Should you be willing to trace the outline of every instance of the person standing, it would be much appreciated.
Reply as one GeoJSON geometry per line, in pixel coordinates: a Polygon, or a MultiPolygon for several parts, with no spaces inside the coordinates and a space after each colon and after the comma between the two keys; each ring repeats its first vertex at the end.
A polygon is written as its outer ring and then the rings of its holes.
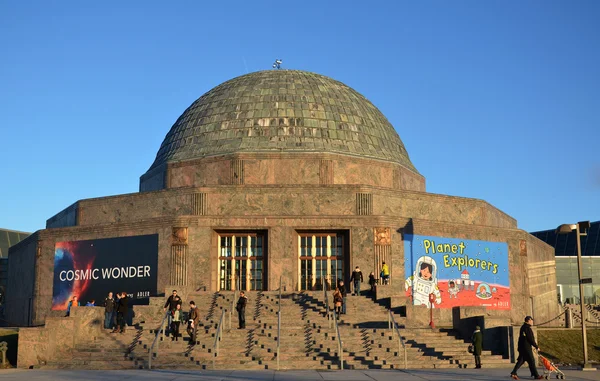
{"type": "Polygon", "coordinates": [[[360,293],[361,283],[364,281],[362,272],[361,271],[357,265],[351,276],[351,282],[353,282],[354,290],[355,295],[360,295],[360,293]]]}
{"type": "Polygon", "coordinates": [[[109,292],[107,297],[105,299],[103,304],[105,309],[105,315],[104,328],[107,329],[111,329],[113,325],[113,318],[115,311],[116,307],[116,303],[113,297],[113,293],[109,292]]]}
{"type": "Polygon", "coordinates": [[[80,306],[80,304],[77,296],[73,296],[71,300],[69,302],[67,308],[67,312],[65,316],[65,317],[69,317],[70,315],[71,307],[76,306],[80,306]]]}
{"type": "Polygon", "coordinates": [[[236,309],[238,313],[238,319],[239,325],[238,329],[244,329],[245,327],[245,311],[247,303],[247,298],[244,291],[240,291],[240,295],[236,305],[236,309]]]}
{"type": "Polygon", "coordinates": [[[173,312],[172,310],[171,332],[172,338],[171,336],[172,341],[178,341],[178,337],[180,336],[179,330],[182,316],[181,311],[181,304],[177,304],[176,308],[173,312]]]}
{"type": "Polygon", "coordinates": [[[346,314],[347,293],[347,292],[346,288],[344,282],[345,281],[339,281],[339,289],[342,296],[342,305],[341,312],[342,314],[346,314]]]}
{"type": "Polygon", "coordinates": [[[376,279],[374,275],[374,272],[371,272],[369,275],[369,279],[370,291],[371,295],[374,295],[375,291],[376,279]]]}
{"type": "Polygon", "coordinates": [[[382,284],[383,284],[387,285],[389,282],[390,273],[389,268],[385,261],[383,262],[382,263],[382,268],[381,272],[382,284]]]}
{"type": "Polygon", "coordinates": [[[526,362],[528,363],[531,374],[535,379],[541,379],[543,378],[537,371],[535,364],[532,347],[535,347],[538,352],[540,350],[537,344],[531,327],[533,324],[533,318],[530,316],[526,316],[523,324],[520,329],[518,343],[518,350],[519,354],[516,365],[511,373],[511,377],[516,380],[520,379],[517,374],[518,369],[526,362]]]}
{"type": "Polygon", "coordinates": [[[475,368],[480,370],[481,366],[481,357],[483,341],[483,337],[480,326],[476,326],[472,336],[473,352],[474,357],[475,361],[475,368]]]}
{"type": "Polygon", "coordinates": [[[197,327],[199,322],[200,316],[199,312],[194,301],[190,301],[189,306],[190,304],[190,311],[188,317],[188,321],[187,332],[190,337],[190,345],[196,345],[196,338],[197,327]]]}
{"type": "Polygon", "coordinates": [[[111,333],[124,333],[126,322],[125,320],[127,316],[129,308],[128,305],[129,299],[126,292],[121,292],[119,300],[118,300],[116,312],[117,312],[117,325],[111,333]]]}
{"type": "Polygon", "coordinates": [[[341,311],[343,300],[342,294],[340,290],[340,289],[339,285],[335,290],[333,294],[334,307],[335,309],[336,315],[336,319],[340,320],[339,319],[339,317],[341,313],[341,311]]]}
{"type": "Polygon", "coordinates": [[[177,294],[177,290],[173,290],[172,293],[167,300],[164,306],[164,311],[166,312],[168,307],[169,312],[167,326],[171,327],[173,312],[177,309],[177,305],[178,305],[182,304],[182,300],[177,294]]]}

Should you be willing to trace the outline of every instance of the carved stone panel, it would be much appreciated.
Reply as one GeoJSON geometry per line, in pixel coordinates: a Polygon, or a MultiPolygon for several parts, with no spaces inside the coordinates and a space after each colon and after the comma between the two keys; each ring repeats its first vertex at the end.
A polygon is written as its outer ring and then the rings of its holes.
{"type": "Polygon", "coordinates": [[[387,246],[391,245],[391,235],[390,228],[388,227],[384,227],[382,228],[374,228],[375,245],[380,246],[387,246]]]}
{"type": "Polygon", "coordinates": [[[187,245],[188,243],[188,228],[186,227],[173,227],[172,230],[172,245],[187,245]]]}

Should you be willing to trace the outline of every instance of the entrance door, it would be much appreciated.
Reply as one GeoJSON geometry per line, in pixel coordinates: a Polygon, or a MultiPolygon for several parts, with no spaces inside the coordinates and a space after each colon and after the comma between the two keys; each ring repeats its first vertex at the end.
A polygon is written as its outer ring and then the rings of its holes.
{"type": "Polygon", "coordinates": [[[324,286],[328,290],[339,281],[343,279],[344,261],[344,235],[335,233],[324,233],[318,234],[304,233],[299,235],[299,290],[322,290],[324,286]]]}
{"type": "Polygon", "coordinates": [[[219,244],[219,290],[263,290],[264,284],[263,268],[264,246],[264,235],[260,233],[229,233],[225,234],[219,234],[218,240],[219,244]]]}

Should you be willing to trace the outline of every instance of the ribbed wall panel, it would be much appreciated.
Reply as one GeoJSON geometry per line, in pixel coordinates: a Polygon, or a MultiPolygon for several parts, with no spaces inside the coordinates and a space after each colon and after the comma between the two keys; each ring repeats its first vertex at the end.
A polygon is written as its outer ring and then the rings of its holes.
{"type": "Polygon", "coordinates": [[[372,215],[373,210],[372,201],[372,194],[368,193],[356,193],[356,215],[372,215]]]}
{"type": "Polygon", "coordinates": [[[205,193],[195,193],[191,195],[192,210],[192,214],[195,215],[207,215],[208,206],[207,201],[207,194],[205,193]]]}
{"type": "Polygon", "coordinates": [[[187,245],[173,245],[171,248],[171,275],[170,280],[172,285],[187,285],[187,274],[188,254],[187,245]]]}

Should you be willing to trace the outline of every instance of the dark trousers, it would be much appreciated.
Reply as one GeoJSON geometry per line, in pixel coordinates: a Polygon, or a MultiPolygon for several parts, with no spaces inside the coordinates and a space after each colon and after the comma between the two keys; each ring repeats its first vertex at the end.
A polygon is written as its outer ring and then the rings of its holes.
{"type": "Polygon", "coordinates": [[[519,368],[526,362],[528,363],[531,374],[534,377],[538,377],[539,375],[536,368],[532,351],[530,348],[529,350],[525,349],[526,350],[519,350],[519,354],[516,365],[511,373],[512,374],[516,375],[519,368]]]}
{"type": "Polygon", "coordinates": [[[112,328],[113,324],[113,318],[114,312],[105,312],[105,315],[104,328],[108,329],[112,328]]]}
{"type": "Polygon", "coordinates": [[[239,328],[245,328],[245,308],[241,308],[243,309],[238,310],[238,314],[239,328]]]}
{"type": "Polygon", "coordinates": [[[474,355],[475,362],[475,366],[478,368],[482,367],[481,366],[481,357],[482,356],[474,354],[476,355],[474,355]]]}
{"type": "Polygon", "coordinates": [[[172,321],[170,327],[172,337],[177,338],[180,336],[180,331],[179,333],[180,327],[180,321],[172,321]]]}
{"type": "Polygon", "coordinates": [[[196,337],[197,325],[194,325],[193,329],[190,324],[188,324],[187,331],[187,332],[190,337],[191,344],[194,345],[196,340],[196,337]]]}
{"type": "Polygon", "coordinates": [[[121,312],[117,312],[117,325],[116,330],[121,330],[119,331],[124,332],[125,326],[126,325],[125,318],[125,313],[121,312]]]}
{"type": "Polygon", "coordinates": [[[357,295],[360,295],[361,284],[360,281],[354,281],[354,290],[357,295]]]}

